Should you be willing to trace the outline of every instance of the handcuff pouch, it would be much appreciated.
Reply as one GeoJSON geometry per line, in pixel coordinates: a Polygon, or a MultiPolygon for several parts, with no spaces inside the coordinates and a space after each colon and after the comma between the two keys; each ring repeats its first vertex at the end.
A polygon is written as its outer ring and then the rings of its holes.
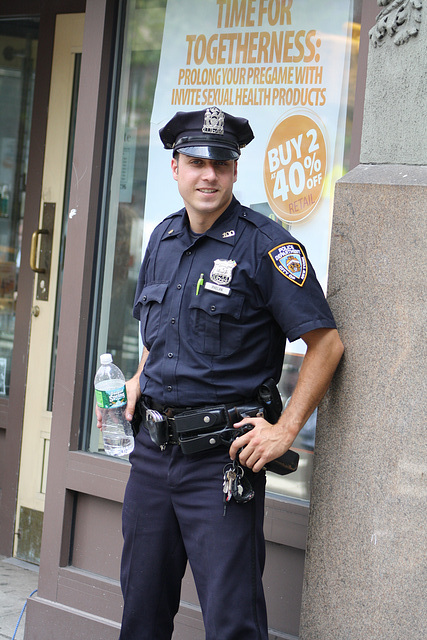
{"type": "Polygon", "coordinates": [[[174,416],[174,431],[180,442],[182,434],[188,436],[198,434],[205,434],[209,432],[220,430],[228,425],[228,414],[224,405],[216,405],[218,406],[202,407],[184,411],[179,413],[174,416]]]}
{"type": "Polygon", "coordinates": [[[225,405],[215,405],[217,406],[202,407],[181,412],[175,415],[172,422],[174,434],[178,441],[184,454],[189,455],[215,448],[222,444],[221,435],[230,425],[228,414],[225,405]]]}
{"type": "Polygon", "coordinates": [[[149,433],[151,440],[162,449],[169,442],[169,431],[168,418],[157,411],[150,409],[146,409],[145,425],[149,433]]]}

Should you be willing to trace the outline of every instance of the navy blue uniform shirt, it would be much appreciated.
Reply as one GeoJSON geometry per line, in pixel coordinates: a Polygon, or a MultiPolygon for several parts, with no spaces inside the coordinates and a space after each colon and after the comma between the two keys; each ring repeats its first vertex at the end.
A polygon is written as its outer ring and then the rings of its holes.
{"type": "Polygon", "coordinates": [[[229,206],[208,231],[195,239],[191,237],[185,209],[168,216],[152,233],[141,268],[135,297],[134,316],[140,321],[142,340],[149,353],[140,381],[142,393],[161,404],[177,407],[198,406],[238,401],[255,397],[258,387],[269,377],[279,380],[282,368],[286,338],[291,341],[312,330],[320,328],[335,328],[334,320],[303,246],[282,227],[261,214],[243,206],[234,197],[229,206]]]}

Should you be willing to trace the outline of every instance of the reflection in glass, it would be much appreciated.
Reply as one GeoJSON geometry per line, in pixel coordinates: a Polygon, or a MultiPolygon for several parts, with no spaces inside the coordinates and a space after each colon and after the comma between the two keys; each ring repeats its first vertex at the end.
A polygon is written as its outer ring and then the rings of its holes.
{"type": "MultiPolygon", "coordinates": [[[[124,36],[124,48],[117,108],[113,163],[103,270],[103,286],[98,334],[98,355],[109,351],[113,356],[114,362],[123,372],[127,379],[134,375],[139,363],[139,337],[138,326],[132,315],[134,297],[141,260],[144,212],[148,160],[150,121],[161,48],[166,0],[133,0],[129,4],[124,36]]],[[[103,451],[102,441],[96,428],[92,425],[89,446],[90,451],[103,451]]]]}
{"type": "Polygon", "coordinates": [[[0,398],[9,396],[10,374],[15,328],[15,310],[18,293],[18,280],[21,258],[22,225],[23,221],[31,118],[37,49],[38,21],[29,19],[18,19],[14,20],[0,20],[0,398]]]}
{"type": "Polygon", "coordinates": [[[74,72],[73,87],[70,114],[69,139],[67,153],[66,175],[62,216],[60,248],[59,254],[58,273],[53,336],[48,397],[47,402],[47,410],[52,412],[58,342],[58,338],[60,314],[65,253],[66,238],[68,225],[69,202],[70,192],[75,131],[77,111],[78,91],[80,78],[81,62],[81,54],[77,52],[74,56],[74,72]]]}
{"type": "MultiPolygon", "coordinates": [[[[298,471],[288,476],[281,477],[271,473],[267,473],[267,491],[274,494],[284,495],[297,500],[310,501],[310,496],[317,414],[317,409],[304,426],[294,443],[292,448],[298,451],[300,458],[298,471]]],[[[347,95],[342,96],[342,105],[340,115],[345,121],[345,138],[342,142],[343,152],[342,163],[334,168],[334,180],[338,179],[349,170],[351,139],[355,99],[356,81],[360,34],[361,10],[362,0],[356,0],[353,4],[353,19],[349,26],[349,78],[347,95]]],[[[289,399],[295,386],[302,359],[302,355],[292,355],[292,345],[287,345],[287,353],[285,357],[279,388],[284,406],[289,399]]],[[[298,237],[297,228],[292,228],[292,233],[298,237]]]]}
{"type": "Polygon", "coordinates": [[[139,362],[138,330],[132,315],[134,294],[140,266],[148,157],[150,120],[160,54],[166,2],[157,2],[138,0],[129,8],[124,60],[120,86],[119,109],[114,157],[113,181],[109,215],[109,243],[114,239],[111,244],[113,259],[112,269],[107,266],[104,275],[104,292],[110,292],[109,310],[105,309],[108,316],[107,340],[105,345],[105,336],[100,335],[100,351],[112,352],[115,364],[120,367],[127,379],[135,373],[139,362]]]}
{"type": "MultiPolygon", "coordinates": [[[[282,477],[272,473],[267,473],[267,491],[273,493],[290,496],[296,499],[309,501],[310,497],[310,482],[311,478],[316,427],[317,409],[310,417],[297,437],[293,444],[292,448],[298,451],[300,458],[297,472],[291,474],[287,476],[282,477]]],[[[279,389],[284,407],[289,402],[296,384],[303,357],[302,355],[286,354],[283,367],[281,379],[279,383],[279,389]]]]}

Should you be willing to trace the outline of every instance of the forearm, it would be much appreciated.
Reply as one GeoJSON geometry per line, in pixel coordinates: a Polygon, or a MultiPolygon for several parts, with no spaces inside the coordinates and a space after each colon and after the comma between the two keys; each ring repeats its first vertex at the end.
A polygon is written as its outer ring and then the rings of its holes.
{"type": "Polygon", "coordinates": [[[276,424],[272,426],[262,418],[246,418],[233,426],[238,427],[250,422],[256,427],[234,441],[230,448],[230,457],[234,459],[239,449],[244,447],[240,454],[240,462],[257,472],[268,462],[279,457],[287,451],[306,422],[325,394],[337,366],[341,358],[344,348],[336,330],[330,329],[318,329],[302,336],[307,345],[307,351],[301,367],[297,384],[290,401],[276,424]]]}
{"type": "Polygon", "coordinates": [[[136,372],[132,378],[131,377],[131,381],[135,379],[139,381],[140,376],[144,368],[146,360],[147,360],[149,353],[148,349],[147,349],[144,345],[142,354],[141,359],[136,372]]]}
{"type": "Polygon", "coordinates": [[[286,408],[282,414],[277,425],[286,428],[287,437],[293,441],[310,416],[319,404],[326,393],[338,364],[342,356],[344,348],[336,330],[325,330],[321,329],[302,336],[307,345],[307,351],[302,363],[296,387],[286,408]]]}
{"type": "Polygon", "coordinates": [[[136,372],[132,378],[126,382],[127,399],[128,399],[126,416],[128,420],[132,419],[135,409],[136,404],[139,399],[141,395],[140,380],[140,376],[144,368],[147,359],[150,352],[144,347],[141,359],[136,372]]]}

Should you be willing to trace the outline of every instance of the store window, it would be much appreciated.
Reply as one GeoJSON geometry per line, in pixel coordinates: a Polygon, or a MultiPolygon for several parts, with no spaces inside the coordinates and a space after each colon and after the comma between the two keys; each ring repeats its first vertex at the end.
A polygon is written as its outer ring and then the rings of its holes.
{"type": "MultiPolygon", "coordinates": [[[[162,218],[182,206],[175,184],[167,172],[169,159],[158,138],[158,130],[177,110],[189,110],[216,105],[231,113],[249,118],[255,133],[255,140],[245,149],[239,162],[239,178],[235,186],[235,194],[242,203],[251,206],[287,228],[306,246],[322,285],[326,290],[333,190],[334,183],[348,168],[360,27],[361,0],[324,1],[320,12],[318,0],[309,0],[305,3],[229,0],[220,3],[215,0],[129,0],[124,31],[113,148],[109,206],[106,224],[102,293],[99,297],[96,356],[108,350],[128,378],[134,374],[140,358],[138,327],[132,317],[133,297],[141,259],[151,231],[162,218]]],[[[295,443],[301,457],[300,471],[287,477],[271,476],[268,481],[269,491],[302,500],[309,500],[312,455],[315,444],[315,413],[309,420],[295,443]]],[[[300,341],[289,345],[279,386],[284,404],[291,396],[304,353],[304,344],[300,341]]],[[[102,451],[102,442],[93,424],[87,448],[92,451],[102,451]]]]}
{"type": "MultiPolygon", "coordinates": [[[[98,338],[95,342],[92,365],[93,375],[99,364],[99,355],[108,351],[113,355],[114,363],[121,368],[126,378],[130,378],[136,371],[140,358],[140,350],[138,326],[132,315],[134,296],[141,260],[148,164],[150,121],[159,63],[166,6],[166,0],[130,0],[120,28],[122,32],[117,39],[122,43],[122,50],[117,57],[117,81],[116,94],[113,99],[112,146],[113,151],[107,162],[111,171],[111,177],[106,204],[107,217],[104,221],[104,245],[101,249],[97,281],[103,284],[98,293],[98,311],[94,331],[98,338]]],[[[103,452],[102,440],[93,420],[93,405],[89,402],[88,413],[92,419],[90,432],[84,434],[83,440],[87,449],[94,452],[103,452]]]]}
{"type": "Polygon", "coordinates": [[[9,397],[10,373],[15,330],[15,312],[18,293],[18,284],[21,259],[22,228],[23,222],[31,120],[38,38],[38,19],[5,19],[0,21],[0,399],[9,397]]]}

